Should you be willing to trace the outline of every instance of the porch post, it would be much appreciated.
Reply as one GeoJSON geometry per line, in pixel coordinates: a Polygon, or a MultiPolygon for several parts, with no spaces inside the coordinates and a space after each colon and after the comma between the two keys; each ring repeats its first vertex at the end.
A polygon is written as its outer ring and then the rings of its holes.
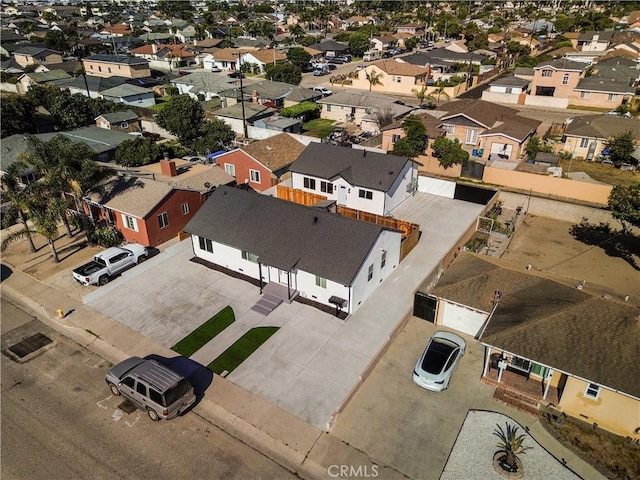
{"type": "Polygon", "coordinates": [[[261,268],[262,266],[260,261],[258,261],[259,271],[259,286],[260,288],[259,293],[262,294],[263,292],[262,274],[262,270],[261,268]]]}
{"type": "Polygon", "coordinates": [[[290,279],[290,273],[291,273],[288,269],[287,274],[287,282],[288,298],[289,302],[291,300],[291,296],[290,279]]]}
{"type": "Polygon", "coordinates": [[[482,377],[486,377],[488,372],[490,361],[490,354],[491,350],[489,346],[485,346],[485,359],[482,377]]]}
{"type": "Polygon", "coordinates": [[[545,399],[546,400],[550,385],[551,381],[552,373],[553,375],[553,370],[551,369],[548,370],[546,377],[547,377],[545,380],[546,382],[544,390],[543,399],[545,399]]]}
{"type": "MultiPolygon", "coordinates": [[[[499,370],[497,379],[498,383],[501,383],[501,378],[504,370],[506,369],[507,365],[506,361],[503,358],[505,357],[501,357],[498,362],[498,366],[499,370]]],[[[504,352],[501,354],[504,355],[504,352]]]]}

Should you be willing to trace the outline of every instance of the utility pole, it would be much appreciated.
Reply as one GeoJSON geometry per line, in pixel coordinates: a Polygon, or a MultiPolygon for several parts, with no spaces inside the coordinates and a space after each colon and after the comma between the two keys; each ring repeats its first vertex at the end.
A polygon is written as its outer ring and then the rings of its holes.
{"type": "Polygon", "coordinates": [[[246,118],[244,100],[243,82],[242,61],[242,53],[236,53],[232,54],[238,56],[238,67],[240,83],[240,94],[242,115],[242,119],[244,135],[245,139],[248,139],[248,130],[246,122],[246,118]]]}

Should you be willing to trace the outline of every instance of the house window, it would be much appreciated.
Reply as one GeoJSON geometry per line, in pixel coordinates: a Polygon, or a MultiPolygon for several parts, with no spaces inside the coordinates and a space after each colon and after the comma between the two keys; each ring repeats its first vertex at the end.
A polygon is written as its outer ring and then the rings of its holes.
{"type": "Polygon", "coordinates": [[[586,138],[581,138],[580,141],[580,147],[582,148],[586,148],[588,145],[588,141],[590,141],[586,138]]]}
{"type": "Polygon", "coordinates": [[[90,65],[90,69],[93,70],[94,68],[94,66],[92,65],[90,65]]]}
{"type": "Polygon", "coordinates": [[[98,66],[98,71],[101,72],[102,70],[101,71],[101,66],[98,66]]]}
{"type": "Polygon", "coordinates": [[[588,99],[590,95],[590,92],[585,91],[581,91],[580,94],[579,98],[584,99],[588,99]]]}
{"type": "Polygon", "coordinates": [[[386,263],[386,251],[384,251],[382,252],[381,261],[381,269],[383,269],[385,267],[386,263]]]}
{"type": "Polygon", "coordinates": [[[327,289],[326,283],[327,285],[327,279],[319,276],[316,276],[316,281],[315,279],[316,285],[316,286],[327,289]]]}
{"type": "Polygon", "coordinates": [[[511,87],[507,87],[505,90],[506,95],[507,94],[511,94],[513,89],[511,87]]]}
{"type": "Polygon", "coordinates": [[[260,183],[260,172],[256,170],[250,169],[250,178],[251,182],[258,183],[260,183]]]}
{"type": "Polygon", "coordinates": [[[585,397],[595,400],[598,398],[600,391],[600,386],[593,384],[590,383],[586,388],[584,394],[585,397]]]}
{"type": "Polygon", "coordinates": [[[235,165],[227,163],[225,163],[224,167],[226,172],[230,175],[234,177],[236,176],[235,173],[235,165]]]}
{"type": "Polygon", "coordinates": [[[108,73],[111,73],[111,69],[112,68],[108,67],[108,73]]]}
{"type": "Polygon", "coordinates": [[[570,76],[568,75],[570,74],[564,74],[563,77],[562,81],[562,85],[568,85],[570,76]]]}
{"type": "Polygon", "coordinates": [[[137,224],[137,220],[133,217],[123,214],[122,215],[123,224],[124,224],[126,228],[133,230],[137,232],[138,230],[137,224]]]}
{"type": "Polygon", "coordinates": [[[542,71],[542,77],[552,77],[553,71],[548,69],[546,69],[542,71]]]}
{"type": "Polygon", "coordinates": [[[616,94],[610,93],[609,95],[608,93],[607,101],[617,101],[618,95],[616,94]]]}
{"type": "Polygon", "coordinates": [[[373,269],[374,267],[372,263],[368,268],[368,274],[367,281],[370,281],[373,277],[373,269]]]}
{"type": "Polygon", "coordinates": [[[200,249],[208,252],[213,253],[213,249],[212,240],[201,237],[197,237],[199,238],[199,245],[200,249]]]}
{"type": "Polygon", "coordinates": [[[333,107],[329,104],[327,104],[326,107],[327,112],[331,112],[331,107],[333,107]]]}
{"type": "Polygon", "coordinates": [[[392,134],[392,143],[395,144],[401,137],[401,135],[399,134],[392,134]]]}
{"type": "Polygon", "coordinates": [[[189,204],[187,203],[183,203],[182,206],[181,205],[183,215],[187,215],[189,212],[189,204]]]}
{"type": "Polygon", "coordinates": [[[331,194],[333,193],[333,184],[329,182],[321,181],[320,184],[321,188],[321,192],[331,194]]]}
{"type": "Polygon", "coordinates": [[[122,122],[121,127],[121,128],[125,129],[129,127],[129,126],[128,122],[122,122]]]}
{"type": "Polygon", "coordinates": [[[395,78],[395,82],[397,83],[401,83],[402,79],[402,77],[400,76],[396,76],[395,78]]]}
{"type": "Polygon", "coordinates": [[[368,190],[359,189],[359,197],[371,200],[373,195],[373,192],[368,190]]]}
{"type": "Polygon", "coordinates": [[[470,144],[475,145],[477,141],[478,136],[478,132],[476,130],[468,129],[466,133],[466,144],[470,144]]]}
{"type": "Polygon", "coordinates": [[[253,254],[249,252],[245,251],[242,251],[242,259],[255,263],[259,262],[258,261],[258,256],[257,254],[253,254]]]}
{"type": "Polygon", "coordinates": [[[315,190],[316,186],[316,180],[308,177],[304,177],[303,180],[303,184],[304,188],[312,190],[315,190]]]}
{"type": "Polygon", "coordinates": [[[452,125],[443,125],[443,129],[449,134],[454,134],[455,127],[452,125]]]}
{"type": "Polygon", "coordinates": [[[162,214],[158,215],[158,218],[159,226],[161,229],[167,227],[169,223],[168,220],[168,216],[167,212],[163,212],[162,214]]]}

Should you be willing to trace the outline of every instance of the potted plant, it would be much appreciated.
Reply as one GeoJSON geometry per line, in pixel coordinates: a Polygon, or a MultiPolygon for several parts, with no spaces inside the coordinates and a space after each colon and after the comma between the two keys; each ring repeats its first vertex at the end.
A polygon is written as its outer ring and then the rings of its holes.
{"type": "Polygon", "coordinates": [[[518,434],[518,427],[505,422],[505,429],[497,424],[493,434],[499,438],[498,446],[499,450],[494,454],[493,463],[495,469],[498,473],[507,478],[516,479],[521,477],[524,471],[522,463],[517,455],[523,454],[532,447],[522,445],[527,434],[518,434]]]}

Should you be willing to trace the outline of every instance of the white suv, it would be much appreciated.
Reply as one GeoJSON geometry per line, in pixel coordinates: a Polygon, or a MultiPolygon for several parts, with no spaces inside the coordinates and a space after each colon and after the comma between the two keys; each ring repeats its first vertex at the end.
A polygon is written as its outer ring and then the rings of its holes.
{"type": "Polygon", "coordinates": [[[333,93],[332,90],[330,90],[324,87],[320,86],[314,86],[313,89],[315,91],[322,93],[325,97],[330,95],[333,93]]]}

